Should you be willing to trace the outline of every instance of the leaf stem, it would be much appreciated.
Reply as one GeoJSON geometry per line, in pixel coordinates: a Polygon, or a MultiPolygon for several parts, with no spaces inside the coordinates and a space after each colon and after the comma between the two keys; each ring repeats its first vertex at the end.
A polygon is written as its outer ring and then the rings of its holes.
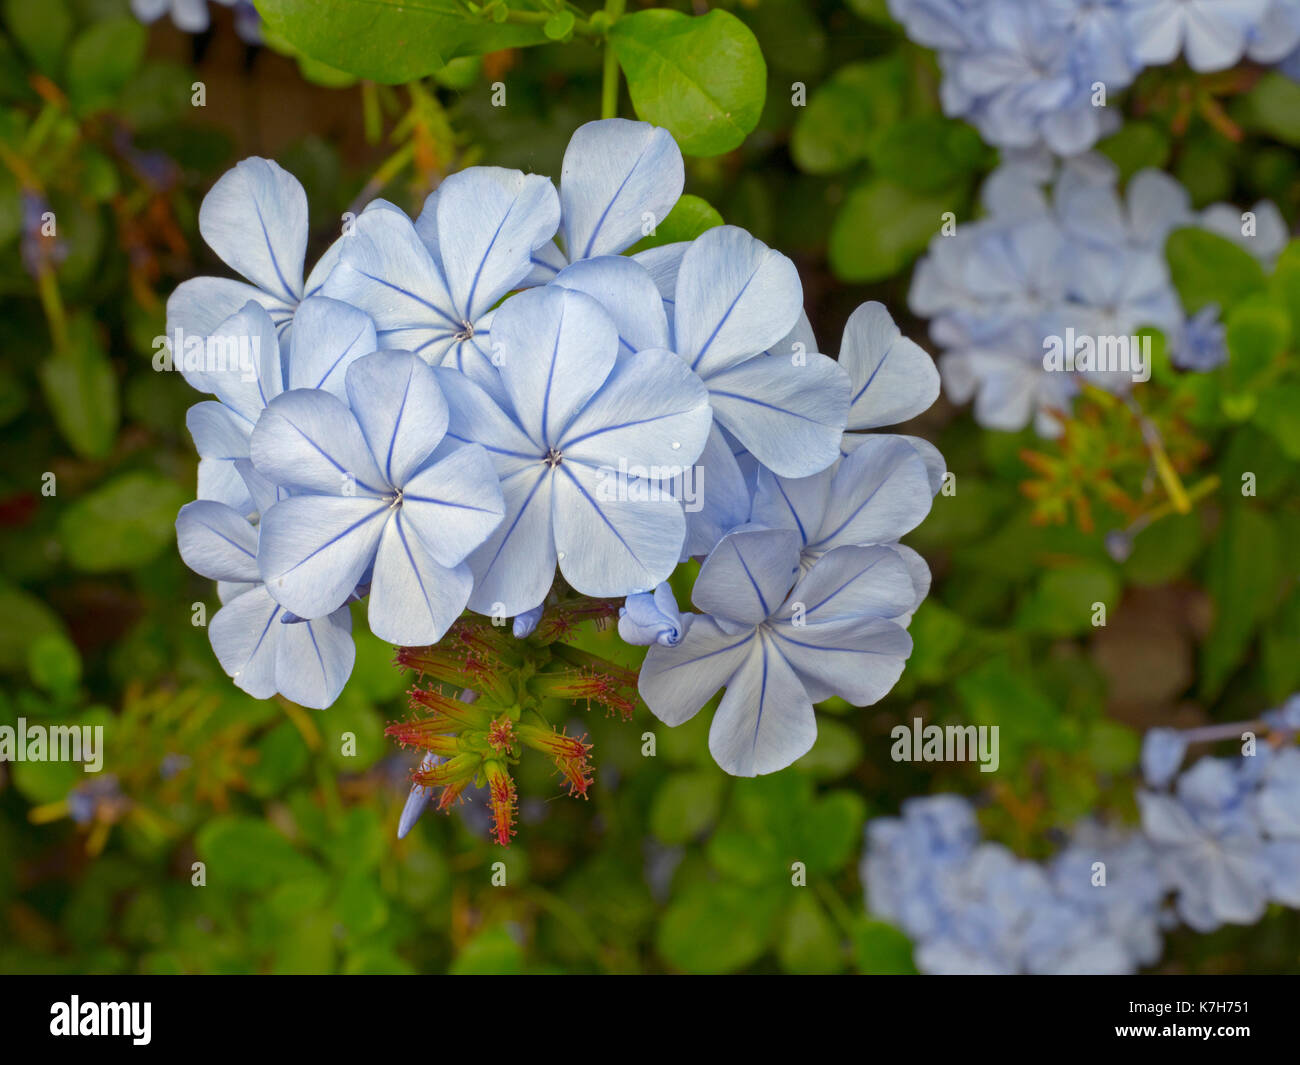
{"type": "MultiPolygon", "coordinates": [[[[619,92],[619,70],[617,58],[607,36],[605,40],[602,77],[601,110],[602,120],[617,117],[619,92]]],[[[607,27],[612,27],[623,14],[625,9],[625,0],[606,0],[604,11],[607,17],[607,27]]]]}

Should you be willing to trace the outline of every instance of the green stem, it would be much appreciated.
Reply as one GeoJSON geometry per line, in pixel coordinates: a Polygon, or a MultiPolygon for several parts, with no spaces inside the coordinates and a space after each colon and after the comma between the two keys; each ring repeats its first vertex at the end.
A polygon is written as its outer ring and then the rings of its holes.
{"type": "Polygon", "coordinates": [[[55,349],[60,353],[64,352],[68,344],[68,332],[67,319],[55,273],[52,267],[46,263],[41,266],[37,279],[37,288],[55,349]]]}
{"type": "MultiPolygon", "coordinates": [[[[615,53],[606,36],[603,63],[601,105],[601,118],[606,119],[617,117],[619,92],[619,69],[615,53]]],[[[625,0],[606,0],[604,11],[607,17],[607,26],[612,27],[623,14],[625,7],[625,0]]]]}

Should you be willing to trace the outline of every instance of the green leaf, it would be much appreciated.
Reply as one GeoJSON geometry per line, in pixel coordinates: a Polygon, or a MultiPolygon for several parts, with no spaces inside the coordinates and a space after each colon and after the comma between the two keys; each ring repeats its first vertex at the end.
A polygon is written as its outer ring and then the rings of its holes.
{"type": "Polygon", "coordinates": [[[1242,299],[1264,286],[1263,268],[1249,253],[1225,238],[1201,229],[1185,228],[1174,231],[1167,240],[1166,252],[1174,282],[1183,303],[1189,313],[1194,313],[1209,303],[1216,303],[1225,316],[1242,299]]]}
{"type": "Polygon", "coordinates": [[[389,910],[385,896],[377,881],[377,874],[372,871],[353,871],[344,879],[337,901],[337,910],[339,918],[350,934],[357,937],[370,935],[380,930],[388,921],[389,910]]]}
{"type": "Polygon", "coordinates": [[[855,732],[844,723],[823,717],[818,720],[817,738],[812,748],[794,763],[798,768],[820,779],[832,779],[846,775],[861,759],[862,747],[855,732]]]}
{"type": "Polygon", "coordinates": [[[1269,297],[1272,302],[1287,312],[1293,336],[1300,336],[1300,238],[1290,242],[1280,255],[1268,283],[1269,297]]]}
{"type": "Polygon", "coordinates": [[[1056,637],[1076,635],[1090,630],[1095,602],[1103,603],[1109,612],[1119,598],[1119,581],[1112,567],[1096,562],[1081,562],[1059,568],[1047,570],[1038,580],[1033,591],[1022,604],[1017,616],[1017,628],[1056,637]]]}
{"type": "Polygon", "coordinates": [[[118,384],[111,362],[99,343],[94,323],[88,316],[79,315],[70,322],[67,348],[57,352],[42,364],[39,371],[44,393],[60,431],[79,455],[88,458],[105,458],[110,451],[115,438],[120,415],[118,384]]]}
{"type": "Polygon", "coordinates": [[[1243,99],[1245,110],[1243,120],[1251,129],[1266,133],[1275,139],[1293,146],[1300,146],[1300,84],[1277,72],[1270,72],[1263,77],[1243,99]]]}
{"type": "Polygon", "coordinates": [[[43,637],[53,634],[66,639],[62,619],[40,599],[19,588],[10,585],[0,584],[0,670],[15,670],[27,666],[29,651],[35,643],[43,637]]]}
{"type": "Polygon", "coordinates": [[[278,794],[296,777],[303,771],[309,760],[309,752],[300,732],[291,722],[284,721],[269,732],[257,743],[256,750],[257,760],[243,771],[251,794],[267,799],[278,794]]]}
{"type": "Polygon", "coordinates": [[[69,694],[74,692],[80,681],[82,672],[81,656],[75,644],[60,632],[50,632],[36,638],[30,645],[27,652],[28,672],[37,687],[55,694],[69,694]]]}
{"type": "Polygon", "coordinates": [[[986,152],[976,131],[964,123],[937,116],[926,116],[897,122],[885,128],[869,150],[868,156],[879,174],[901,186],[912,188],[921,193],[940,193],[954,185],[980,165],[986,152]]]}
{"type": "Polygon", "coordinates": [[[1206,698],[1213,698],[1242,661],[1258,627],[1271,610],[1278,591],[1280,543],[1276,527],[1267,517],[1239,504],[1226,512],[1222,527],[1209,552],[1206,586],[1215,606],[1214,622],[1204,647],[1201,676],[1201,695],[1206,698]]]}
{"type": "Polygon", "coordinates": [[[917,973],[912,957],[913,945],[906,935],[887,923],[863,917],[853,930],[853,940],[855,964],[860,973],[876,975],[908,975],[917,973]]]}
{"type": "Polygon", "coordinates": [[[123,16],[94,23],[75,39],[69,53],[67,78],[69,95],[76,109],[83,114],[105,107],[113,102],[117,94],[135,73],[143,57],[147,39],[146,28],[133,17],[123,16]]]}
{"type": "Polygon", "coordinates": [[[775,919],[783,901],[782,889],[756,891],[736,884],[707,882],[694,885],[675,898],[658,926],[656,939],[658,950],[670,964],[691,974],[729,973],[745,967],[764,953],[773,936],[775,919]]]}
{"type": "Polygon", "coordinates": [[[974,725],[998,726],[1000,767],[1005,770],[1018,764],[1027,752],[1042,747],[1062,748],[1069,743],[1069,734],[1063,726],[1058,709],[1023,669],[1017,669],[1007,657],[996,657],[982,664],[955,681],[956,690],[966,709],[967,720],[974,725]]]}
{"type": "Polygon", "coordinates": [[[1226,340],[1230,358],[1227,368],[1227,382],[1232,391],[1252,390],[1286,348],[1289,340],[1290,324],[1288,316],[1282,308],[1273,305],[1258,295],[1232,309],[1226,319],[1226,340]]]}
{"type": "Polygon", "coordinates": [[[518,975],[526,971],[523,950],[506,928],[500,925],[495,925],[480,932],[464,946],[448,968],[448,973],[452,975],[518,975]]]}
{"type": "Polygon", "coordinates": [[[682,195],[664,220],[655,227],[654,233],[645,237],[630,249],[628,254],[632,254],[654,247],[666,244],[693,240],[707,230],[723,224],[723,219],[720,213],[703,198],[690,194],[682,195]]]}
{"type": "Polygon", "coordinates": [[[797,845],[801,848],[795,856],[805,862],[810,875],[827,875],[835,873],[844,867],[859,847],[866,814],[865,804],[861,797],[852,792],[840,790],[830,793],[816,803],[803,819],[798,831],[797,845]]]}
{"type": "Polygon", "coordinates": [[[575,17],[572,11],[566,9],[555,13],[544,24],[545,35],[551,40],[558,41],[562,40],[571,34],[575,23],[575,17]]]}
{"type": "Polygon", "coordinates": [[[1253,418],[1254,424],[1272,436],[1286,456],[1295,462],[1300,462],[1300,417],[1296,416],[1300,409],[1300,383],[1290,381],[1268,387],[1259,394],[1258,405],[1253,418]]]}
{"type": "Polygon", "coordinates": [[[220,816],[201,827],[196,839],[197,853],[206,865],[206,876],[209,889],[220,886],[253,891],[267,891],[294,880],[306,880],[320,875],[321,870],[313,861],[297,851],[291,843],[267,822],[252,817],[220,816]]]}
{"type": "Polygon", "coordinates": [[[1261,657],[1265,687],[1269,699],[1275,704],[1280,703],[1300,687],[1300,654],[1295,653],[1300,644],[1300,592],[1294,592],[1261,633],[1261,657]]]}
{"type": "Polygon", "coordinates": [[[57,76],[62,55],[74,28],[66,0],[5,0],[4,14],[6,27],[33,63],[46,75],[57,76]]]}
{"type": "Polygon", "coordinates": [[[69,506],[59,518],[58,534],[71,564],[78,569],[90,572],[104,572],[137,567],[149,562],[175,541],[174,522],[179,509],[187,500],[187,493],[174,483],[156,474],[136,472],[120,475],[69,506]]]}
{"type": "Polygon", "coordinates": [[[940,230],[943,213],[957,208],[952,195],[922,195],[902,185],[880,178],[874,178],[852,189],[833,223],[828,250],[832,270],[839,279],[850,282],[878,281],[892,276],[905,267],[940,230]]]}
{"type": "Polygon", "coordinates": [[[1100,142],[1096,148],[1112,160],[1119,168],[1121,180],[1126,182],[1136,173],[1145,168],[1163,168],[1170,154],[1171,142],[1168,133],[1155,123],[1140,121],[1127,121],[1116,133],[1100,142]]]}
{"type": "Polygon", "coordinates": [[[633,105],[639,117],[669,130],[685,155],[714,156],[737,148],[757,124],[763,108],[766,88],[766,68],[757,40],[746,25],[727,11],[713,10],[702,16],[689,16],[675,11],[660,9],[639,12],[617,20],[608,38],[626,78],[633,105]]]}
{"type": "Polygon", "coordinates": [[[908,82],[907,71],[901,57],[891,56],[880,60],[850,64],[837,70],[832,77],[816,89],[804,108],[800,109],[791,136],[791,153],[797,165],[806,172],[820,175],[840,172],[865,158],[874,137],[900,118],[908,82]]]}
{"type": "Polygon", "coordinates": [[[657,838],[666,844],[682,844],[699,836],[717,820],[725,784],[725,776],[717,771],[708,769],[674,774],[662,783],[656,792],[650,808],[649,821],[650,829],[657,838]]]}
{"type": "MultiPolygon", "coordinates": [[[[339,71],[389,84],[404,83],[434,73],[453,58],[544,43],[548,40],[542,24],[499,23],[471,16],[457,0],[344,0],[336,0],[325,6],[314,0],[259,0],[257,7],[271,34],[282,38],[302,54],[339,71]]],[[[536,12],[546,10],[540,3],[516,0],[511,10],[536,12]]]]}
{"type": "Polygon", "coordinates": [[[844,967],[839,936],[832,922],[814,896],[804,888],[796,894],[794,904],[787,910],[777,946],[777,955],[786,973],[805,974],[839,973],[844,967]]]}

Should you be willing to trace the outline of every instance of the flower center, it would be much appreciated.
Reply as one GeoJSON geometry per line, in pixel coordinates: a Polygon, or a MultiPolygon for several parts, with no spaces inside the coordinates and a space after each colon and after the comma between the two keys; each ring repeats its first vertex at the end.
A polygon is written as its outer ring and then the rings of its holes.
{"type": "Polygon", "coordinates": [[[465,341],[473,337],[474,333],[474,324],[468,321],[462,321],[462,330],[453,335],[453,340],[460,342],[465,341]]]}
{"type": "Polygon", "coordinates": [[[548,451],[543,460],[548,467],[552,469],[556,468],[562,460],[562,453],[552,446],[548,451]]]}

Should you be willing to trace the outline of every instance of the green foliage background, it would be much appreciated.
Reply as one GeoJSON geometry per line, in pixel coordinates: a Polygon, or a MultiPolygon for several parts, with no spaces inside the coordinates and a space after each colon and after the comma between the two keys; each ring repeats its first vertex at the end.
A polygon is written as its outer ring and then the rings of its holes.
{"type": "MultiPolygon", "coordinates": [[[[357,669],[341,701],[323,713],[243,697],[220,672],[192,611],[216,595],[175,556],[172,520],[193,491],[196,461],[183,422],[194,395],[178,377],[150,367],[167,292],[196,273],[226,274],[197,237],[196,208],[217,175],[245,154],[272,155],[304,182],[313,211],[309,262],[335,237],[342,214],[380,193],[413,211],[441,174],[478,161],[554,174],[573,128],[600,115],[615,61],[625,78],[618,109],[669,126],[688,155],[687,200],[654,239],[678,239],[725,218],[797,259],[817,337],[833,352],[844,318],[863,299],[882,298],[908,334],[924,344],[924,325],[905,313],[910,268],[947,211],[969,220],[978,183],[997,161],[970,128],[940,115],[933,57],[904,40],[879,1],[762,0],[704,8],[631,9],[600,46],[609,17],[533,0],[471,17],[457,0],[422,5],[422,22],[376,4],[262,0],[271,48],[245,50],[219,8],[213,34],[191,40],[166,25],[138,26],[123,0],[6,0],[0,36],[0,545],[0,722],[103,723],[118,796],[86,827],[67,818],[69,793],[88,779],[75,764],[0,764],[0,972],[911,971],[910,944],[865,914],[856,867],[864,823],[911,795],[951,790],[980,796],[986,833],[1030,857],[1049,856],[1070,824],[1090,813],[1132,823],[1139,733],[1152,725],[1250,718],[1300,686],[1300,370],[1300,253],[1294,244],[1270,276],[1230,244],[1201,232],[1177,234],[1168,252],[1186,307],[1220,302],[1233,361],[1215,374],[1186,378],[1158,365],[1151,409],[1177,411],[1180,474],[1207,487],[1188,514],[1157,514],[1120,564],[1102,539],[1128,519],[1103,498],[1090,499],[1086,521],[1068,493],[1110,477],[1131,496],[1143,496],[1144,451],[1094,462],[1087,433],[1125,441],[1122,411],[1088,407],[1078,451],[1054,450],[1029,434],[990,434],[943,402],[910,429],[940,445],[959,486],[908,541],[930,560],[936,587],[911,626],[916,650],[896,691],[872,709],[823,706],[818,745],[790,771],[754,781],[725,777],[707,754],[708,714],[670,731],[641,709],[629,723],[575,705],[570,725],[595,743],[596,783],[589,803],[570,800],[533,760],[521,765],[521,833],[507,852],[487,842],[481,802],[393,838],[412,760],[382,738],[409,682],[359,623],[357,669]],[[1003,764],[992,783],[972,766],[900,765],[889,760],[890,728],[919,716],[936,723],[1000,724],[1003,764]],[[61,257],[42,270],[21,253],[36,204],[54,211],[61,257]],[[206,887],[191,885],[193,862],[206,863],[206,887]],[[794,862],[807,867],[807,887],[791,885],[794,862]],[[1245,472],[1257,476],[1256,496],[1239,494],[1245,472]],[[492,106],[493,84],[506,85],[507,106],[492,106]]],[[[1269,76],[1228,101],[1241,141],[1197,118],[1181,127],[1156,105],[1102,146],[1127,176],[1146,164],[1170,169],[1198,204],[1273,198],[1293,225],[1300,205],[1300,89],[1269,76]]],[[[1258,926],[1170,940],[1163,971],[1300,971],[1300,920],[1278,909],[1258,926]]]]}

